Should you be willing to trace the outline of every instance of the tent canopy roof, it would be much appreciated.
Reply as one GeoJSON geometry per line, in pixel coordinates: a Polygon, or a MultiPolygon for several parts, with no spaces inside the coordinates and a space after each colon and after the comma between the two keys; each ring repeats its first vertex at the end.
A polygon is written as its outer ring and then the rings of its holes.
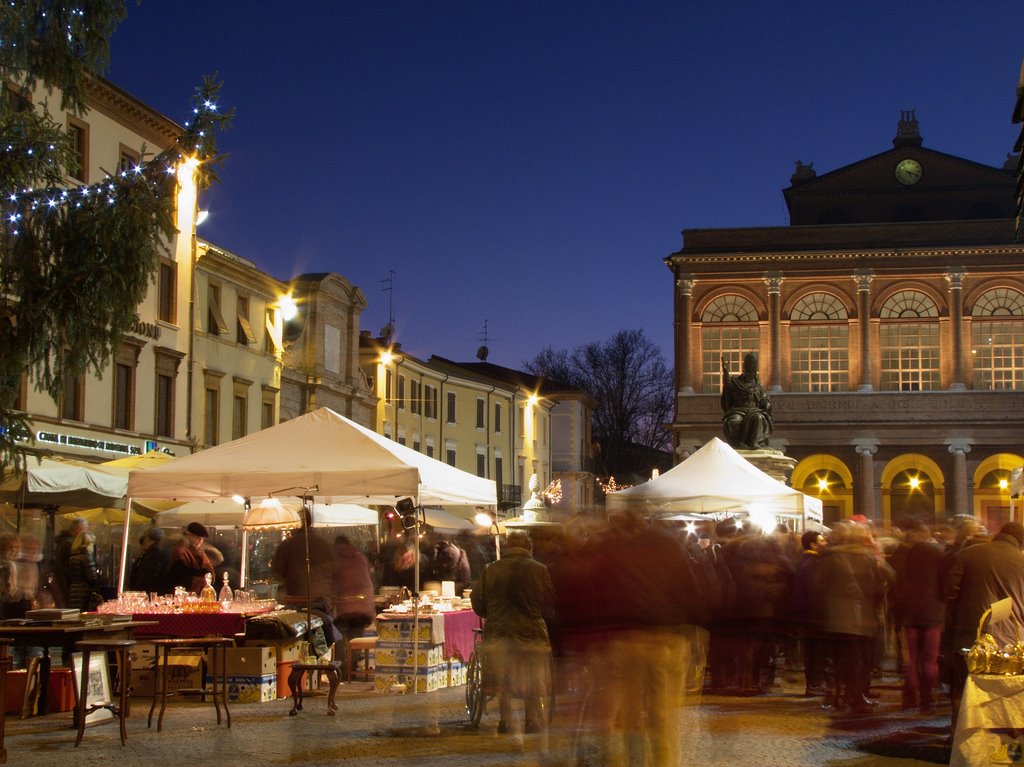
{"type": "Polygon", "coordinates": [[[750,511],[753,507],[762,512],[778,515],[809,516],[821,519],[821,501],[786,485],[760,470],[722,440],[716,436],[685,460],[662,475],[641,485],[610,493],[607,497],[608,509],[644,508],[662,513],[697,513],[750,511]]]}
{"type": "Polygon", "coordinates": [[[319,502],[391,505],[399,498],[410,497],[422,505],[496,505],[496,491],[494,481],[480,478],[428,457],[353,422],[325,407],[247,436],[149,469],[130,472],[127,493],[132,498],[214,499],[237,495],[256,499],[273,495],[302,495],[301,488],[317,488],[312,493],[319,502]]]}

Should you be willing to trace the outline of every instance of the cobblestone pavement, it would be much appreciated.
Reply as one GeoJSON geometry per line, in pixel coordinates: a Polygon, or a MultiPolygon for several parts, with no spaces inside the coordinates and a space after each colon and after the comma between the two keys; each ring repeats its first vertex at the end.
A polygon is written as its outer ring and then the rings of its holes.
{"type": "MultiPolygon", "coordinates": [[[[150,767],[181,767],[184,763],[218,767],[241,765],[339,765],[355,767],[502,765],[513,767],[550,767],[576,764],[577,743],[563,707],[559,706],[549,735],[496,734],[496,715],[489,711],[477,732],[466,727],[463,687],[420,695],[376,694],[368,683],[355,682],[339,688],[337,716],[327,716],[325,696],[306,697],[304,711],[290,718],[291,700],[232,705],[232,728],[217,724],[212,704],[190,700],[169,704],[162,733],[146,727],[148,700],[137,701],[128,722],[128,744],[121,747],[116,722],[89,727],[80,748],[75,749],[70,712],[22,720],[15,715],[7,717],[8,764],[38,767],[134,764],[150,767]]],[[[882,702],[874,716],[845,718],[821,709],[821,699],[804,699],[795,684],[783,684],[771,694],[754,697],[705,696],[700,706],[687,709],[681,727],[688,764],[715,767],[721,765],[907,767],[949,759],[939,742],[947,734],[948,706],[932,719],[900,712],[895,679],[874,687],[882,702]],[[872,744],[875,754],[858,749],[872,744]]]]}

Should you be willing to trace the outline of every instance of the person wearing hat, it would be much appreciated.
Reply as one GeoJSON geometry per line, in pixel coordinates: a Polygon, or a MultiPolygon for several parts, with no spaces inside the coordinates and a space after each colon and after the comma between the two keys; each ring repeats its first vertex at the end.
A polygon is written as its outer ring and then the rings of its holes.
{"type": "Polygon", "coordinates": [[[223,561],[223,557],[217,549],[206,542],[210,536],[208,529],[200,523],[191,521],[185,529],[182,542],[171,551],[168,573],[168,580],[171,592],[178,586],[182,586],[187,590],[198,594],[205,584],[205,573],[213,575],[215,565],[223,561]]]}
{"type": "Polygon", "coordinates": [[[140,551],[132,565],[129,578],[129,589],[148,593],[160,593],[164,588],[167,576],[168,562],[168,556],[161,546],[164,533],[160,527],[152,526],[146,530],[140,539],[140,551]]]}

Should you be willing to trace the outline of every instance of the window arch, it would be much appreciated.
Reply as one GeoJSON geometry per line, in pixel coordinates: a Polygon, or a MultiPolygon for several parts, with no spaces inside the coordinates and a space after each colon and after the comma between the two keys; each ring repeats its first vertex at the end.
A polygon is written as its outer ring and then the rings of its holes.
{"type": "Polygon", "coordinates": [[[847,391],[849,379],[849,337],[848,312],[842,301],[834,295],[822,291],[802,296],[795,304],[790,314],[790,344],[791,350],[790,385],[793,392],[806,392],[847,391]]]}
{"type": "Polygon", "coordinates": [[[715,392],[721,388],[721,362],[724,357],[732,371],[739,371],[742,366],[742,357],[749,352],[757,352],[759,347],[758,311],[750,300],[735,294],[721,295],[711,301],[702,313],[702,336],[701,383],[703,392],[715,392]]]}
{"type": "Polygon", "coordinates": [[[935,390],[940,389],[940,346],[938,316],[938,309],[933,299],[923,292],[915,290],[904,290],[893,293],[883,304],[880,311],[881,324],[880,331],[881,389],[891,391],[912,391],[935,390]]]}
{"type": "Polygon", "coordinates": [[[1024,389],[1024,294],[1015,289],[1003,287],[986,291],[978,299],[972,308],[971,336],[974,377],[974,388],[979,389],[1024,389]]]}

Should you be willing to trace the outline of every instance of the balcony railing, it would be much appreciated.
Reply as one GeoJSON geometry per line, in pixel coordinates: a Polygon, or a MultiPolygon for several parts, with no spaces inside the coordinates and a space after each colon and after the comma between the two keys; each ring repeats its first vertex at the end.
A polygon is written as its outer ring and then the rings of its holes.
{"type": "Polygon", "coordinates": [[[521,489],[518,485],[509,485],[503,484],[497,486],[497,498],[499,508],[508,508],[521,505],[522,494],[521,489]]]}

